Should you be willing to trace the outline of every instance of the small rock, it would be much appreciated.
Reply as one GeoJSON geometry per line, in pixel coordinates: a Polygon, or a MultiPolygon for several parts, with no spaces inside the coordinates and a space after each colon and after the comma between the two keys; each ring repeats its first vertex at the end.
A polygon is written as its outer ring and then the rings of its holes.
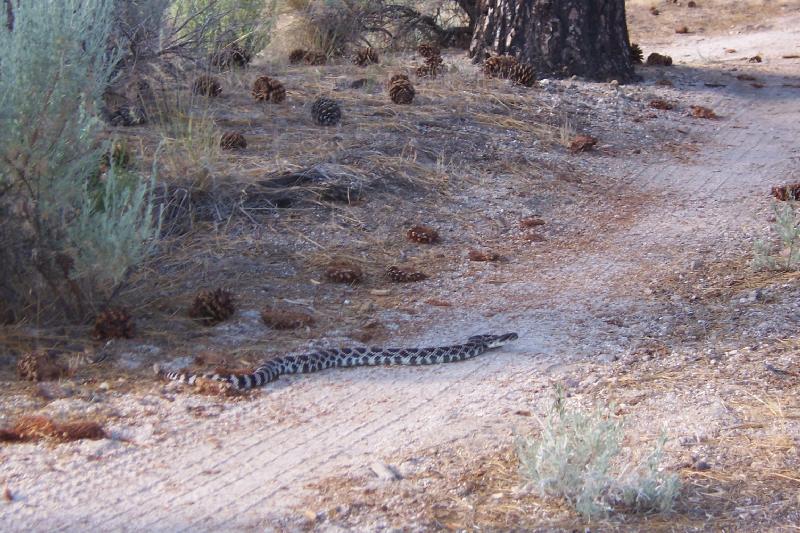
{"type": "Polygon", "coordinates": [[[395,467],[382,463],[374,462],[369,465],[370,470],[380,479],[387,481],[394,481],[402,479],[402,477],[395,467]]]}
{"type": "Polygon", "coordinates": [[[689,266],[691,271],[695,271],[699,270],[704,266],[704,262],[700,259],[694,259],[696,260],[692,260],[689,266]]]}
{"type": "Polygon", "coordinates": [[[56,382],[43,382],[38,384],[36,394],[40,397],[48,401],[65,398],[67,398],[73,395],[73,391],[56,382]]]}
{"type": "Polygon", "coordinates": [[[763,301],[765,295],[763,290],[761,289],[755,289],[748,294],[748,300],[752,302],[763,301]]]}
{"type": "Polygon", "coordinates": [[[619,360],[619,355],[616,353],[606,353],[601,356],[601,361],[605,363],[612,363],[618,360],[619,360]]]}
{"type": "Polygon", "coordinates": [[[703,459],[698,459],[692,466],[692,468],[697,471],[706,471],[711,469],[711,465],[703,459]]]}

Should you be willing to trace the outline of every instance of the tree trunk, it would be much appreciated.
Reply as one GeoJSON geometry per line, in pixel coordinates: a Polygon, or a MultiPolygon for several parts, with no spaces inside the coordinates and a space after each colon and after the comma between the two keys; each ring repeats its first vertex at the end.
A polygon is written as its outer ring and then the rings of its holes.
{"type": "Polygon", "coordinates": [[[9,31],[13,31],[14,25],[14,7],[11,0],[4,0],[5,7],[6,13],[6,26],[9,31]]]}
{"type": "Polygon", "coordinates": [[[540,76],[561,77],[575,75],[599,81],[617,80],[621,82],[630,81],[634,75],[630,57],[628,32],[626,22],[624,0],[483,0],[469,54],[475,62],[480,62],[489,54],[513,55],[521,61],[531,64],[540,76]]]}

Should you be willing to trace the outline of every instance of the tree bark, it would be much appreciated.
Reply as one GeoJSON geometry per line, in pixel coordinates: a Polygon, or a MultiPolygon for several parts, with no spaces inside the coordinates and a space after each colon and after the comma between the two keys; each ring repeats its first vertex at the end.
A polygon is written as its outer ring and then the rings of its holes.
{"type": "Polygon", "coordinates": [[[4,0],[5,7],[6,13],[6,26],[9,31],[13,31],[14,25],[14,7],[11,0],[4,0]]]}
{"type": "Polygon", "coordinates": [[[470,48],[470,55],[476,63],[491,54],[512,55],[533,66],[539,76],[560,77],[575,75],[599,81],[617,80],[621,82],[630,81],[634,75],[630,54],[624,0],[483,0],[480,13],[470,48]]]}

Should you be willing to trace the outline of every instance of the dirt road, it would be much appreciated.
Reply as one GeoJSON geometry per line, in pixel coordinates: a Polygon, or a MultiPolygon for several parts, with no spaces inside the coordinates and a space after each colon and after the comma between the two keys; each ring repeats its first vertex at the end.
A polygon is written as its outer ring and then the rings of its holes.
{"type": "Polygon", "coordinates": [[[512,428],[507,413],[527,407],[532,392],[545,386],[549,369],[574,358],[620,355],[642,336],[668,335],[693,321],[675,317],[676,302],[651,298],[651,282],[697,263],[740,253],[747,238],[763,230],[769,187],[800,175],[800,59],[780,59],[800,41],[800,18],[778,22],[769,30],[723,37],[690,36],[662,50],[676,57],[676,96],[714,108],[720,120],[685,119],[675,137],[698,141],[692,154],[657,151],[636,155],[599,155],[621,192],[641,191],[649,203],[619,207],[617,214],[585,229],[585,246],[540,256],[534,264],[515,264],[498,284],[477,282],[470,289],[474,315],[439,316],[436,328],[407,333],[408,342],[447,344],[484,331],[517,331],[521,339],[510,346],[465,363],[424,368],[385,368],[326,372],[311,376],[283,379],[247,400],[229,403],[157,389],[122,401],[117,408],[121,420],[139,420],[135,426],[121,422],[115,440],[59,446],[42,454],[39,445],[0,450],[4,478],[18,497],[13,504],[0,504],[0,529],[7,531],[198,531],[269,528],[273,520],[308,494],[305,485],[330,474],[365,470],[370,463],[400,452],[412,455],[423,447],[505,434],[512,428]],[[763,89],[737,79],[730,67],[751,68],[740,60],[760,53],[766,62],[753,67],[763,89]]]}

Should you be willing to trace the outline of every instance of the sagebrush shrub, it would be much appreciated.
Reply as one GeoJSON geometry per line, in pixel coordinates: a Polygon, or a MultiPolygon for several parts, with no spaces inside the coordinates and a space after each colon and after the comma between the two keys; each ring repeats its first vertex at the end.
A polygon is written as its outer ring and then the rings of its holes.
{"type": "Polygon", "coordinates": [[[551,411],[541,423],[541,433],[536,437],[518,437],[517,452],[524,476],[543,494],[565,499],[586,519],[605,515],[620,503],[636,511],[652,511],[667,512],[671,509],[680,487],[678,476],[658,470],[665,438],[660,441],[644,463],[627,468],[619,464],[624,422],[611,417],[608,409],[596,408],[591,411],[567,408],[560,393],[551,411]]]}
{"type": "Polygon", "coordinates": [[[777,202],[773,207],[774,222],[771,229],[774,235],[767,240],[758,240],[755,244],[752,264],[755,269],[768,269],[792,271],[797,270],[800,263],[800,221],[798,217],[798,201],[789,199],[781,202],[777,202]]]}
{"type": "MultiPolygon", "coordinates": [[[[39,317],[43,311],[55,308],[74,319],[84,319],[97,298],[105,298],[147,251],[154,236],[154,219],[148,198],[152,181],[120,170],[115,163],[98,177],[98,169],[110,147],[102,138],[102,125],[97,115],[102,95],[111,80],[119,56],[117,48],[110,46],[115,0],[27,0],[15,5],[13,30],[0,29],[0,232],[0,298],[15,311],[34,310],[39,317]]],[[[8,14],[0,13],[1,27],[6,26],[8,14]]]]}

